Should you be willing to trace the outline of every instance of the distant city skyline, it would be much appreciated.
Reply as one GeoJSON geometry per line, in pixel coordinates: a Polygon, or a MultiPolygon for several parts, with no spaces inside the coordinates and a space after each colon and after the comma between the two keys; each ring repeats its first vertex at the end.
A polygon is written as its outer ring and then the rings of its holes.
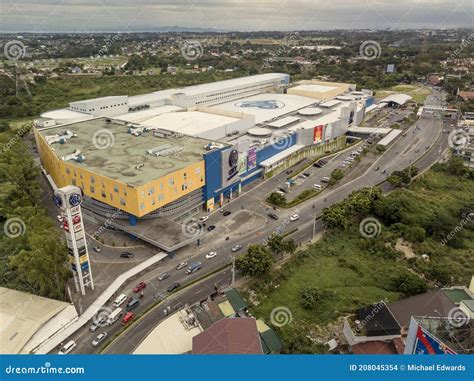
{"type": "Polygon", "coordinates": [[[440,29],[472,26],[474,19],[474,3],[470,0],[453,0],[449,1],[433,0],[368,0],[362,1],[340,0],[327,1],[321,0],[265,0],[261,1],[241,0],[137,0],[133,1],[119,0],[5,0],[0,5],[0,32],[38,32],[119,32],[162,31],[172,25],[191,30],[218,31],[312,30],[347,29],[415,29],[419,28],[440,29]]]}

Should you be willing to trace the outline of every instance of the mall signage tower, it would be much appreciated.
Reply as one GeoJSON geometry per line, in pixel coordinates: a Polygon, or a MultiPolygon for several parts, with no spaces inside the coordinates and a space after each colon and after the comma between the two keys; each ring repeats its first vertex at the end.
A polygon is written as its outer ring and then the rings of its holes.
{"type": "Polygon", "coordinates": [[[94,285],[86,241],[84,226],[81,209],[82,195],[81,189],[75,186],[69,185],[54,191],[53,199],[55,203],[61,210],[62,222],[62,227],[65,232],[69,257],[74,277],[76,287],[76,291],[84,295],[86,287],[90,287],[93,291],[94,285]]]}

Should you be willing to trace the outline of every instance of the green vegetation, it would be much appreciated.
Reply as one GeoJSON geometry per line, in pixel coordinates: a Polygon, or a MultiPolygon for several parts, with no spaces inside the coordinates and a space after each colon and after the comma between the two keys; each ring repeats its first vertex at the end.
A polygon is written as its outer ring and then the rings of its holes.
{"type": "Polygon", "coordinates": [[[397,187],[408,186],[411,182],[413,177],[415,177],[418,173],[418,168],[414,166],[409,166],[409,167],[401,171],[394,171],[387,179],[389,183],[393,186],[397,187]]]}
{"type": "Polygon", "coordinates": [[[331,172],[330,179],[328,183],[328,185],[332,186],[338,183],[344,176],[344,171],[340,169],[336,168],[338,169],[335,169],[331,172]]]}
{"type": "Polygon", "coordinates": [[[285,343],[287,353],[320,353],[323,349],[310,338],[317,339],[324,326],[362,306],[382,300],[392,301],[421,293],[433,287],[455,285],[467,285],[474,270],[474,226],[466,217],[474,204],[474,183],[473,172],[467,169],[455,158],[444,164],[439,164],[416,180],[407,188],[398,189],[384,197],[379,189],[365,189],[351,194],[349,198],[324,210],[323,219],[329,230],[319,242],[294,254],[291,258],[279,271],[259,277],[250,287],[252,296],[254,314],[270,322],[271,311],[277,306],[284,306],[290,309],[293,319],[291,323],[277,329],[285,343]],[[371,238],[362,235],[359,230],[360,222],[368,217],[376,218],[380,222],[378,234],[371,238]],[[413,257],[404,260],[406,254],[397,249],[397,244],[401,239],[413,251],[413,257]]]}
{"type": "Polygon", "coordinates": [[[136,95],[159,90],[227,79],[245,75],[246,73],[236,71],[230,73],[214,72],[197,74],[184,74],[177,76],[165,75],[143,76],[115,76],[93,77],[60,77],[28,85],[31,97],[24,91],[20,91],[18,95],[14,79],[0,75],[0,96],[3,100],[0,105],[0,120],[10,120],[27,117],[37,117],[40,113],[50,110],[68,106],[68,102],[98,97],[120,95],[136,95]]]}
{"type": "Polygon", "coordinates": [[[428,88],[420,85],[410,84],[396,85],[391,87],[386,90],[379,90],[377,93],[377,98],[380,99],[389,95],[393,93],[403,93],[408,95],[412,97],[412,100],[418,104],[423,104],[425,99],[432,91],[428,88]]]}
{"type": "Polygon", "coordinates": [[[47,217],[45,210],[39,203],[41,194],[38,182],[39,171],[22,140],[22,136],[28,134],[28,125],[14,133],[7,124],[3,123],[0,129],[0,181],[2,185],[0,196],[0,221],[3,233],[0,240],[0,277],[2,286],[38,295],[62,300],[66,299],[66,283],[71,274],[66,265],[68,261],[66,248],[59,238],[58,232],[54,227],[53,221],[47,217]]]}

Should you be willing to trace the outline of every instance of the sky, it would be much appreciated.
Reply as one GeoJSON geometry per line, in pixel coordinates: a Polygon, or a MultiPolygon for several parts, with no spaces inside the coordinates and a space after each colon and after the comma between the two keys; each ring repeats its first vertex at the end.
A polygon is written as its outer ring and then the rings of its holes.
{"type": "Polygon", "coordinates": [[[0,32],[89,32],[100,31],[131,32],[178,25],[179,27],[243,31],[284,30],[370,29],[450,28],[455,27],[472,27],[474,23],[474,0],[280,0],[32,0],[0,0],[0,32]]]}

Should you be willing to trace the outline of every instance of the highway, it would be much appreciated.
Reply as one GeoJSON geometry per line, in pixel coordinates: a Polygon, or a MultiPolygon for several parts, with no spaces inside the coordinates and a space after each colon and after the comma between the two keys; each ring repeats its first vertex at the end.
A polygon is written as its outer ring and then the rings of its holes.
{"type": "MultiPolygon", "coordinates": [[[[276,221],[268,218],[267,214],[271,209],[262,202],[269,193],[283,184],[288,175],[284,172],[254,187],[225,205],[224,209],[233,213],[225,218],[219,210],[210,215],[206,225],[216,225],[216,230],[203,236],[200,246],[192,245],[182,249],[162,261],[161,266],[150,271],[142,277],[127,283],[117,294],[124,293],[131,296],[134,284],[144,280],[147,284],[144,297],[140,301],[140,305],[134,312],[140,314],[154,303],[153,295],[163,292],[171,283],[179,282],[182,287],[229,264],[231,260],[231,248],[238,243],[244,247],[236,255],[245,254],[245,247],[253,243],[262,243],[268,236],[277,231],[281,233],[294,232],[289,235],[298,243],[310,240],[313,234],[313,224],[317,233],[323,232],[324,226],[319,220],[314,224],[315,217],[319,216],[324,208],[345,198],[353,191],[383,183],[389,173],[403,169],[413,163],[421,170],[427,168],[438,160],[447,147],[447,134],[442,133],[443,128],[449,128],[449,123],[445,123],[439,118],[422,118],[384,152],[369,168],[363,175],[334,189],[327,189],[315,198],[290,209],[274,211],[280,217],[276,221]],[[246,234],[233,234],[227,230],[221,232],[221,226],[233,219],[238,220],[240,214],[248,215],[248,212],[259,216],[264,223],[246,234]],[[182,261],[192,262],[200,261],[204,264],[202,270],[189,276],[184,274],[184,270],[175,270],[176,265],[182,261]],[[165,271],[171,274],[169,278],[160,282],[156,277],[165,271]],[[289,221],[288,217],[298,209],[300,218],[296,221],[289,221]],[[207,260],[204,256],[211,251],[217,251],[217,257],[207,260]],[[381,173],[385,168],[387,173],[381,173]]],[[[214,291],[214,285],[230,284],[230,270],[218,273],[210,278],[186,288],[171,296],[120,335],[112,344],[107,347],[106,353],[130,353],[165,316],[163,310],[169,306],[172,311],[187,303],[193,303],[204,299],[214,291]]],[[[106,331],[111,338],[120,332],[121,326],[119,321],[110,327],[99,328],[95,333],[89,332],[89,326],[85,326],[71,337],[78,344],[74,353],[92,353],[96,351],[90,344],[98,333],[106,331]]],[[[391,190],[389,184],[385,183],[381,186],[384,191],[391,190]]]]}

